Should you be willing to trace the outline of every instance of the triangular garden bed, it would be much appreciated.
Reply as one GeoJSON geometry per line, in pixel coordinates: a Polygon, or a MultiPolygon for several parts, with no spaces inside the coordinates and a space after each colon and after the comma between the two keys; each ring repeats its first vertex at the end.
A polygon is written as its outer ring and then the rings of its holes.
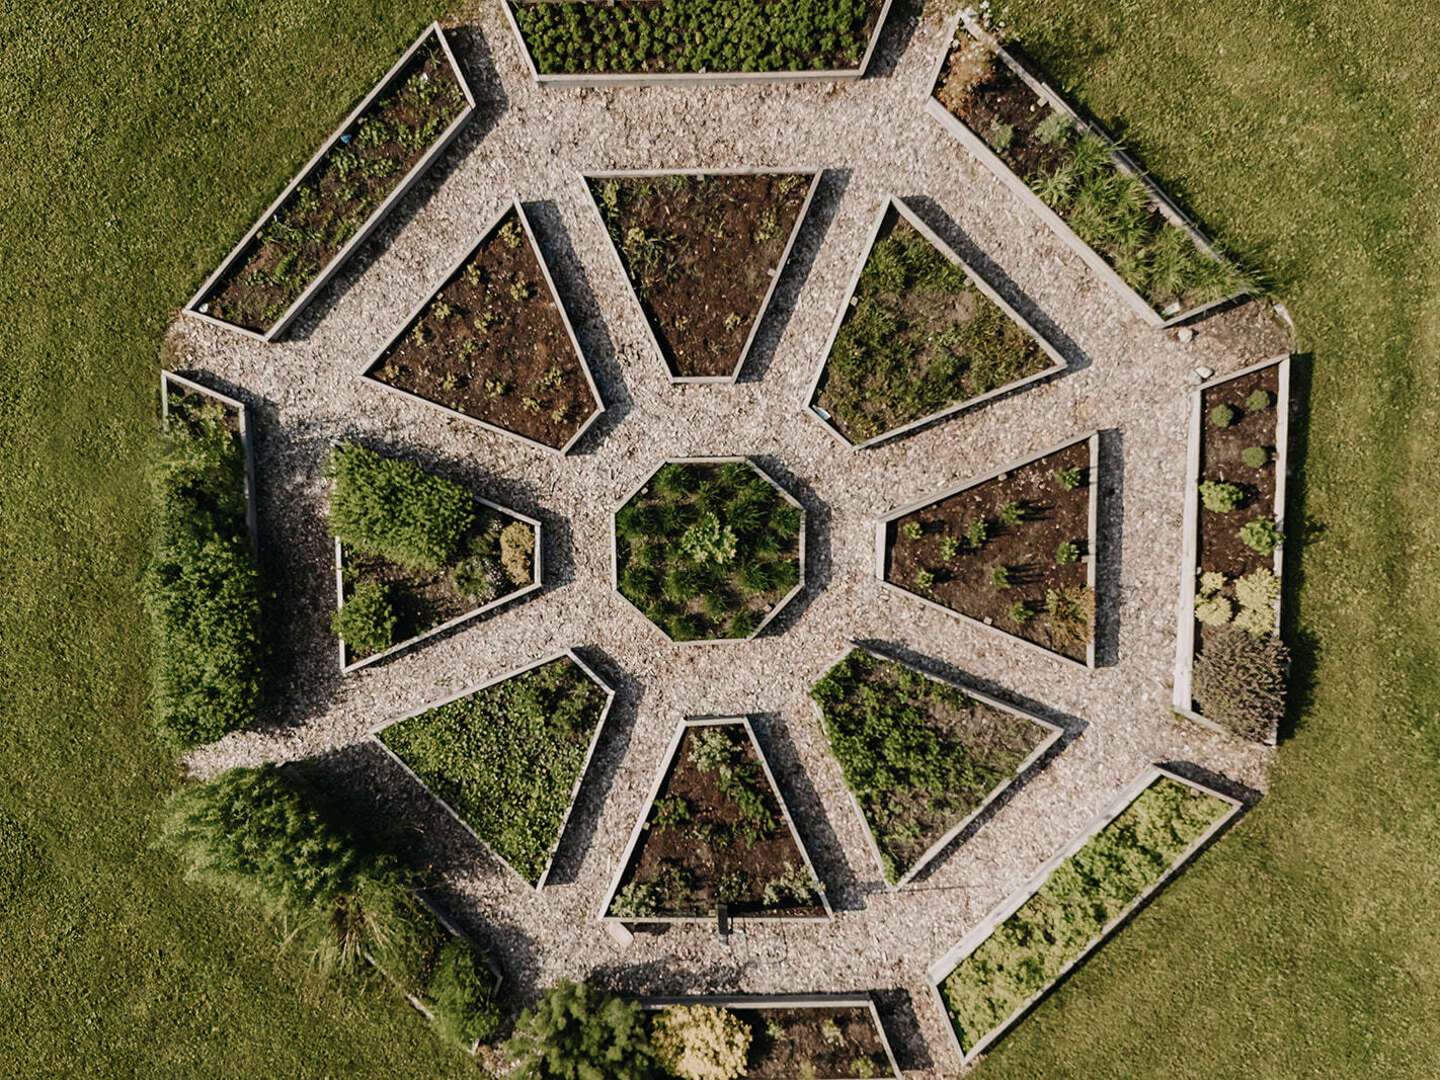
{"type": "Polygon", "coordinates": [[[1097,433],[1050,449],[894,510],[878,522],[877,542],[880,577],[887,588],[910,595],[934,607],[1014,637],[1055,655],[1089,667],[1094,667],[1094,602],[1099,438],[1097,433]]]}
{"type": "Polygon", "coordinates": [[[552,451],[566,453],[604,409],[600,397],[521,204],[509,205],[485,232],[478,244],[449,271],[440,286],[413,311],[400,330],[364,369],[363,376],[388,389],[424,401],[451,414],[552,451]]]}
{"type": "Polygon", "coordinates": [[[742,717],[682,720],[675,733],[601,909],[601,919],[630,923],[714,922],[722,902],[731,917],[758,919],[829,919],[831,908],[747,718],[742,717]]]}
{"type": "Polygon", "coordinates": [[[415,778],[461,825],[535,889],[543,887],[615,694],[574,652],[567,651],[429,705],[375,728],[371,733],[383,750],[415,778]]]}
{"type": "Polygon", "coordinates": [[[888,196],[871,231],[865,257],[856,271],[806,399],[807,408],[840,441],[853,448],[869,447],[1062,371],[1066,364],[1056,349],[905,204],[888,196]]]}
{"type": "Polygon", "coordinates": [[[820,173],[684,170],[594,173],[585,178],[621,266],[644,313],[652,341],[666,363],[671,379],[677,382],[735,381],[739,374],[786,263],[819,180],[820,173]]]}

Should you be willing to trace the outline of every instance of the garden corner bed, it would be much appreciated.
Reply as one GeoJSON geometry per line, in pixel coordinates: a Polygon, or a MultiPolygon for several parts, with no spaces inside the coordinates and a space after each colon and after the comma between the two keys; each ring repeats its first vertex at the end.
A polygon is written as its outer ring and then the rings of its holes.
{"type": "Polygon", "coordinates": [[[742,4],[718,0],[614,0],[610,3],[566,0],[500,0],[533,78],[541,84],[576,85],[713,84],[747,82],[857,79],[863,75],[877,42],[892,0],[748,0],[742,4]]]}
{"type": "Polygon", "coordinates": [[[331,482],[329,526],[334,536],[337,608],[332,620],[342,672],[367,666],[538,590],[542,583],[543,548],[540,522],[479,496],[408,461],[387,457],[355,444],[341,442],[332,450],[325,473],[331,482]]]}
{"type": "Polygon", "coordinates": [[[872,446],[1063,370],[1066,364],[1060,354],[960,257],[901,201],[888,195],[872,230],[865,256],[850,285],[806,399],[806,409],[823,422],[826,430],[853,449],[872,446]]]}
{"type": "Polygon", "coordinates": [[[1096,433],[1045,451],[890,512],[877,523],[877,569],[884,587],[969,621],[1009,635],[1054,656],[1093,668],[1095,663],[1095,598],[1099,439],[1096,433]]]}
{"type": "Polygon", "coordinates": [[[258,524],[256,504],[254,442],[249,409],[244,403],[171,371],[162,370],[160,382],[162,419],[168,431],[172,414],[184,424],[188,434],[196,434],[198,425],[208,416],[219,420],[230,432],[239,445],[243,458],[243,479],[246,526],[252,549],[258,553],[258,524]]]}
{"type": "Polygon", "coordinates": [[[804,586],[805,516],[800,504],[757,466],[743,457],[682,459],[664,464],[623,501],[612,519],[612,585],[673,643],[695,643],[737,640],[755,637],[804,586]]]}
{"type": "Polygon", "coordinates": [[[840,765],[879,868],[891,888],[906,885],[932,864],[980,813],[1040,760],[1064,733],[1061,727],[968,689],[856,646],[833,665],[811,690],[830,749],[840,765]]]}
{"type": "Polygon", "coordinates": [[[728,382],[737,379],[784,269],[819,180],[820,173],[750,170],[720,171],[684,170],[592,173],[584,176],[621,266],[642,309],[651,338],[674,382],[728,382]]]}
{"type": "Polygon", "coordinates": [[[614,692],[572,652],[567,651],[478,686],[474,686],[376,727],[371,733],[380,747],[435,798],[454,819],[530,886],[542,889],[614,699],[614,692]]]}
{"type": "Polygon", "coordinates": [[[831,908],[748,719],[744,717],[683,720],[676,729],[598,916],[626,924],[714,922],[723,904],[732,919],[830,919],[831,908]]]}
{"type": "Polygon", "coordinates": [[[439,156],[475,110],[475,100],[441,28],[432,23],[329,138],[186,305],[185,313],[269,342],[279,336],[439,156]]]}
{"type": "Polygon", "coordinates": [[[739,1067],[746,1080],[794,1080],[803,1076],[816,1080],[869,1080],[885,1076],[899,1080],[900,1071],[872,998],[859,994],[816,994],[812,995],[705,995],[643,998],[640,1002],[648,1014],[650,1034],[662,1070],[676,1074],[675,1060],[685,1047],[704,1046],[707,1053],[739,1067]]]}
{"type": "Polygon", "coordinates": [[[1202,848],[1242,807],[1236,800],[1154,766],[1134,781],[1110,807],[1054,856],[1021,888],[1000,904],[979,925],[930,968],[932,991],[961,1059],[968,1063],[1002,1037],[1024,1014],[1202,848]]]}
{"type": "Polygon", "coordinates": [[[957,18],[932,83],[926,110],[1035,212],[1152,326],[1167,326],[1191,319],[1218,305],[1245,295],[1251,287],[1237,267],[1220,256],[1199,229],[1107,134],[1081,116],[964,11],[957,18]]]}
{"type": "Polygon", "coordinates": [[[1230,734],[1274,745],[1285,709],[1288,653],[1279,636],[1288,432],[1290,358],[1273,358],[1201,385],[1193,396],[1188,460],[1185,523],[1174,692],[1175,711],[1195,721],[1230,734]]]}
{"type": "Polygon", "coordinates": [[[446,274],[438,288],[412,312],[398,332],[363,369],[362,376],[374,384],[527,443],[562,454],[569,451],[605,408],[520,202],[513,201],[484,232],[479,242],[446,274]]]}

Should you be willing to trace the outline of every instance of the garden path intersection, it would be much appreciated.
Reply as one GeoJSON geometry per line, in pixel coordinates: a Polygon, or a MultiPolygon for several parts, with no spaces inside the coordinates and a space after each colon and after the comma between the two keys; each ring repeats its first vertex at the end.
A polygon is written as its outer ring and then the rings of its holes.
{"type": "Polygon", "coordinates": [[[462,925],[496,953],[510,992],[525,997],[560,977],[587,977],[638,993],[884,991],[882,1014],[902,1065],[917,1075],[955,1071],[947,1038],[926,990],[925,969],[1151,763],[1189,762],[1261,792],[1273,753],[1175,720],[1169,705],[1191,371],[1201,364],[1225,373],[1282,350],[1256,304],[1200,322],[1190,342],[1149,328],[921,108],[945,31],[934,3],[913,27],[892,12],[867,78],[853,84],[595,90],[543,89],[532,84],[497,3],[484,2],[452,37],[481,107],[441,164],[278,344],[265,344],[186,319],[173,328],[174,366],[252,403],[256,413],[262,557],[280,596],[280,671],[270,723],[192,752],[187,762],[199,777],[265,761],[319,758],[356,802],[421,830],[415,847],[462,925]],[[806,391],[875,215],[887,192],[902,197],[1062,351],[1068,372],[873,449],[847,452],[803,408],[806,391]],[[1065,726],[1063,748],[932,872],[899,893],[884,888],[807,693],[851,638],[898,649],[1065,726]],[[1092,672],[882,590],[875,574],[875,518],[897,506],[1099,428],[1101,436],[1098,668],[1092,672]],[[335,595],[321,467],[332,441],[346,436],[409,455],[544,523],[547,583],[541,593],[342,679],[327,626],[335,595]],[[740,383],[672,386],[579,173],[583,170],[743,166],[828,170],[740,383]],[[676,724],[683,716],[744,714],[753,722],[836,913],[831,923],[741,925],[725,945],[709,927],[678,927],[619,946],[595,917],[676,724]],[[564,459],[380,391],[357,374],[513,195],[525,204],[609,411],[564,459]],[[564,648],[576,647],[620,693],[543,893],[529,892],[366,739],[373,725],[564,648]],[[806,587],[756,640],[676,647],[610,587],[610,517],[621,501],[666,458],[750,454],[808,510],[806,587]]]}

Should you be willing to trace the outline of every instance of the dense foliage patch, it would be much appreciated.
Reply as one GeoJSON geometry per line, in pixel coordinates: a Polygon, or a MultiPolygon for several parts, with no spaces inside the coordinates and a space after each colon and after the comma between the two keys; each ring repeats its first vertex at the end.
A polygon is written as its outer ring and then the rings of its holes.
{"type": "Polygon", "coordinates": [[[1232,808],[1227,802],[1163,776],[1146,788],[1130,805],[1050,874],[1039,890],[1005,921],[942,981],[941,992],[960,1041],[967,1050],[1059,975],[1063,967],[1079,958],[1099,932],[1161,878],[1194,841],[1232,808]]]}
{"type": "Polygon", "coordinates": [[[585,984],[563,980],[551,987],[533,1009],[525,1010],[516,1023],[515,1033],[504,1049],[513,1066],[507,1075],[519,1080],[653,1080],[655,1076],[653,1053],[642,1007],[585,984]]]}
{"type": "Polygon", "coordinates": [[[226,423],[227,411],[217,403],[202,404],[198,395],[173,394],[170,428],[148,473],[154,516],[153,552],[142,581],[142,601],[151,621],[154,643],[153,682],[154,726],[161,741],[176,750],[208,742],[255,720],[262,682],[261,585],[247,531],[242,444],[226,423]]]}
{"type": "Polygon", "coordinates": [[[556,843],[593,734],[608,697],[570,658],[564,656],[382,729],[376,736],[421,779],[425,786],[528,882],[537,883],[556,843]]]}

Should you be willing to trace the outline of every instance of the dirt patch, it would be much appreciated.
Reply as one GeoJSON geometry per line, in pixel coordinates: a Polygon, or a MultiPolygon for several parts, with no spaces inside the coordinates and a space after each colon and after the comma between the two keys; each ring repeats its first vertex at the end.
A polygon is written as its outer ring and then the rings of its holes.
{"type": "Polygon", "coordinates": [[[1080,441],[1028,464],[939,501],[894,521],[887,527],[885,580],[951,609],[1080,662],[1085,661],[1089,636],[1093,635],[1093,597],[1087,587],[1087,568],[1082,557],[1060,566],[1056,555],[1061,543],[1075,544],[1076,556],[1095,555],[1088,547],[1090,485],[1095,483],[1087,441],[1080,441]],[[1047,614],[1047,594],[1063,590],[1089,605],[1086,636],[1077,641],[1057,629],[1057,621],[1047,614]],[[1025,516],[1009,525],[999,519],[1002,506],[1018,502],[1025,516]],[[1068,469],[1079,470],[1079,481],[1072,490],[1065,490],[1055,474],[1068,469]],[[985,521],[986,538],[977,546],[968,539],[972,522],[985,521]],[[995,567],[1005,567],[1009,577],[1008,587],[998,589],[991,579],[995,567]],[[948,560],[942,547],[948,540],[958,546],[948,560]],[[1016,621],[1016,604],[1023,605],[1030,617],[1016,621]],[[906,534],[919,525],[918,539],[906,534]],[[922,572],[934,576],[927,587],[922,572]]]}
{"type": "Polygon", "coordinates": [[[564,448],[599,407],[586,376],[583,360],[576,352],[559,309],[516,211],[512,209],[480,242],[463,265],[445,283],[366,373],[370,378],[556,449],[564,448]]]}
{"type": "Polygon", "coordinates": [[[853,1080],[858,1077],[890,1075],[890,1066],[870,1012],[862,1007],[841,1008],[773,1009],[739,1010],[735,1012],[752,1030],[752,1039],[745,1076],[751,1080],[790,1080],[812,1074],[816,1080],[853,1080]]]}
{"type": "Polygon", "coordinates": [[[761,304],[781,268],[780,261],[804,203],[811,177],[805,174],[713,175],[695,176],[676,173],[656,178],[603,178],[590,180],[590,187],[619,256],[673,375],[684,377],[732,377],[752,328],[762,315],[761,304]]]}
{"type": "Polygon", "coordinates": [[[1220,572],[1232,579],[1262,568],[1273,568],[1273,556],[1260,554],[1245,546],[1239,539],[1239,529],[1251,520],[1273,517],[1276,486],[1276,448],[1279,366],[1273,365],[1202,391],[1202,424],[1199,480],[1234,483],[1245,493],[1241,506],[1227,513],[1215,513],[1201,506],[1198,517],[1200,570],[1220,572]],[[1266,464],[1258,469],[1245,464],[1241,456],[1246,448],[1258,446],[1266,451],[1266,464]],[[1219,428],[1211,420],[1211,410],[1222,405],[1231,407],[1235,420],[1229,427],[1219,428]],[[1246,408],[1246,398],[1257,389],[1269,393],[1271,406],[1252,412],[1246,408]]]}

